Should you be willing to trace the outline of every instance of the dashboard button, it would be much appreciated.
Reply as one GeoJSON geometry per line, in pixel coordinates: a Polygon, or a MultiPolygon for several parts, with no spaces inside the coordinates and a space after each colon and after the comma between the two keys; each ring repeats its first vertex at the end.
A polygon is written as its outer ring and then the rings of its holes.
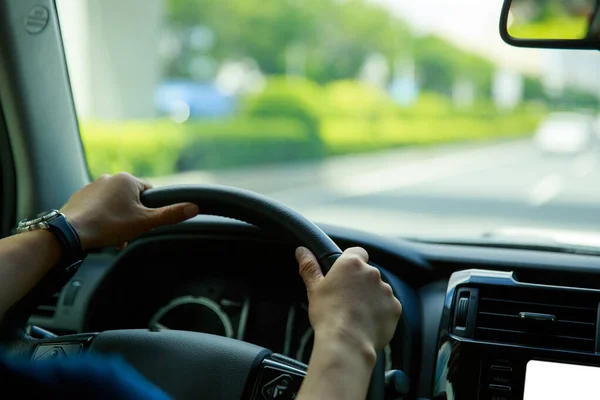
{"type": "Polygon", "coordinates": [[[508,395],[500,394],[502,395],[497,395],[493,394],[487,399],[490,400],[512,400],[512,397],[506,396],[508,395]]]}
{"type": "Polygon", "coordinates": [[[66,286],[65,293],[63,299],[63,305],[68,306],[72,306],[75,302],[76,297],[81,288],[82,284],[82,282],[78,280],[73,280],[66,286]]]}
{"type": "Polygon", "coordinates": [[[501,366],[512,367],[512,361],[509,359],[501,357],[492,357],[489,361],[490,364],[496,366],[501,366]]]}
{"type": "Polygon", "coordinates": [[[491,390],[496,391],[503,391],[507,392],[512,390],[511,386],[495,384],[490,384],[489,387],[491,390]]]}
{"type": "Polygon", "coordinates": [[[512,367],[511,366],[503,365],[491,365],[491,369],[495,371],[499,371],[510,372],[512,371],[512,367]]]}
{"type": "Polygon", "coordinates": [[[76,356],[78,355],[83,347],[83,345],[74,343],[68,344],[43,344],[38,346],[32,358],[33,362],[76,356]]]}
{"type": "Polygon", "coordinates": [[[288,374],[283,374],[264,385],[261,391],[262,395],[265,400],[293,400],[296,396],[296,390],[292,387],[293,378],[288,374]]]}
{"type": "Polygon", "coordinates": [[[510,376],[510,375],[503,373],[495,373],[490,376],[489,382],[493,384],[499,385],[510,386],[512,385],[512,380],[510,376]]]}

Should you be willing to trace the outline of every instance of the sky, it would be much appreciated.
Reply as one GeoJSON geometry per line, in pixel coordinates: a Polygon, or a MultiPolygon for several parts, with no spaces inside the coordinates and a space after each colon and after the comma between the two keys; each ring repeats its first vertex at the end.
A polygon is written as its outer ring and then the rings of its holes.
{"type": "Polygon", "coordinates": [[[499,34],[499,16],[503,0],[372,0],[384,5],[410,23],[417,33],[435,33],[450,40],[461,47],[481,54],[502,66],[528,73],[538,73],[544,50],[515,48],[504,43],[499,34]]]}

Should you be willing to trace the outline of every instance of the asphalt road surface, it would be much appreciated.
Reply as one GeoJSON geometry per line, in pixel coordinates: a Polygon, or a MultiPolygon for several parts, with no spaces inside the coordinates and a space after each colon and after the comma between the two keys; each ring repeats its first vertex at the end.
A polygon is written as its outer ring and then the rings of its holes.
{"type": "Polygon", "coordinates": [[[320,162],[262,166],[233,171],[211,173],[193,172],[150,180],[156,185],[183,183],[217,183],[238,186],[266,194],[298,210],[313,221],[341,225],[388,235],[411,237],[475,237],[487,232],[509,228],[531,228],[600,233],[600,151],[590,151],[572,156],[545,155],[538,150],[528,138],[512,141],[446,145],[426,148],[405,149],[333,158],[320,162]]]}

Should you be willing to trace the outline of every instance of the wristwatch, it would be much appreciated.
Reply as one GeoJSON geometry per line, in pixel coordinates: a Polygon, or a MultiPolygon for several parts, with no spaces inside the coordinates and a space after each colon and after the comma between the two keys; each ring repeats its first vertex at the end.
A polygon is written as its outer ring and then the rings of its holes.
{"type": "Polygon", "coordinates": [[[58,264],[53,268],[63,270],[73,270],[77,269],[84,259],[87,253],[82,250],[80,238],[75,230],[60,211],[53,209],[39,214],[31,219],[24,219],[17,224],[16,232],[20,233],[38,230],[47,230],[55,235],[61,247],[61,258],[58,264]]]}

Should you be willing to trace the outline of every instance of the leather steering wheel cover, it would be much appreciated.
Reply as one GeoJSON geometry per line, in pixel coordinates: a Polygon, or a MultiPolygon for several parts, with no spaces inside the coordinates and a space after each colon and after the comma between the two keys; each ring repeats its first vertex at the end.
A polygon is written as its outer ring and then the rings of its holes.
{"type": "Polygon", "coordinates": [[[254,383],[252,372],[256,370],[264,358],[272,354],[269,350],[246,342],[210,334],[174,330],[155,332],[144,330],[114,330],[99,333],[92,342],[89,350],[96,353],[115,354],[122,357],[139,372],[152,382],[159,386],[175,399],[191,399],[196,398],[217,399],[241,399],[243,394],[249,390],[245,385],[254,383]]]}
{"type": "MultiPolygon", "coordinates": [[[[146,207],[159,207],[182,202],[191,202],[197,204],[202,214],[206,214],[231,218],[252,224],[260,228],[265,228],[283,232],[313,252],[321,265],[323,273],[327,273],[335,261],[342,253],[340,249],[327,234],[296,211],[268,197],[247,190],[225,186],[215,185],[181,185],[150,189],[142,193],[141,200],[146,207]]],[[[377,362],[373,372],[367,395],[368,400],[383,399],[384,383],[384,359],[383,352],[379,352],[377,362]]]]}
{"type": "Polygon", "coordinates": [[[219,216],[231,218],[250,223],[259,227],[282,232],[299,241],[299,245],[309,248],[315,255],[322,265],[328,270],[341,253],[340,249],[321,229],[294,210],[270,198],[247,190],[225,186],[215,185],[180,185],[161,188],[150,189],[142,193],[141,200],[145,206],[154,208],[182,202],[191,202],[197,204],[202,214],[219,216]]]}

